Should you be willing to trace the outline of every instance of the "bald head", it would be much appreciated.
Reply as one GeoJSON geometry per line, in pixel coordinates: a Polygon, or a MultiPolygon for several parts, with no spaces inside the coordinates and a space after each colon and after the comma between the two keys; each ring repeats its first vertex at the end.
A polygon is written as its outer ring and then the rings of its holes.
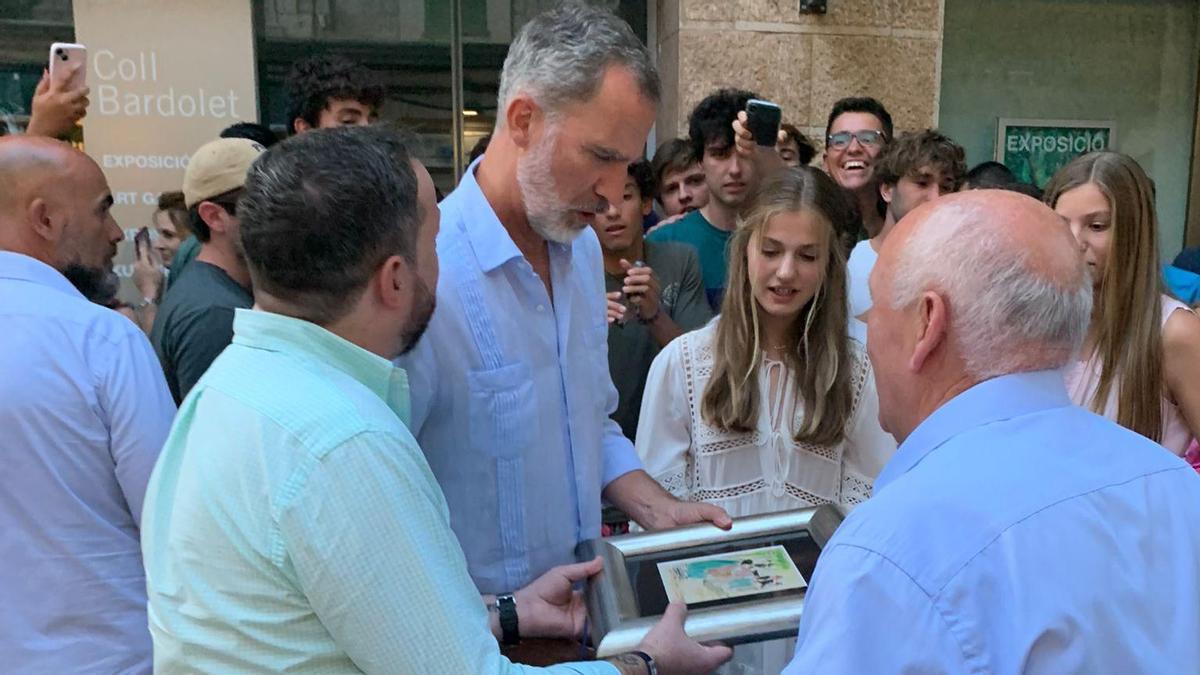
{"type": "Polygon", "coordinates": [[[74,282],[81,276],[105,275],[111,272],[112,258],[123,235],[110,213],[113,199],[104,175],[95,162],[83,153],[62,142],[40,137],[15,136],[0,138],[0,249],[23,254],[45,262],[66,275],[74,282]]]}
{"type": "Polygon", "coordinates": [[[948,195],[934,202],[928,202],[915,209],[897,224],[891,237],[885,241],[880,256],[881,261],[890,255],[894,256],[904,249],[908,240],[916,233],[946,228],[982,231],[995,235],[992,243],[1000,250],[1024,256],[1028,272],[1067,285],[1074,284],[1077,275],[1086,271],[1080,264],[1077,245],[1057,214],[1041,202],[1020,193],[1004,190],[982,189],[948,195]]]}
{"type": "MultiPolygon", "coordinates": [[[[964,388],[987,379],[1012,373],[1061,367],[1078,350],[1085,333],[1091,310],[1090,282],[1073,238],[1058,216],[1042,203],[1019,193],[995,190],[978,190],[950,195],[918,207],[901,220],[884,243],[870,281],[874,305],[870,313],[868,346],[876,371],[880,386],[929,393],[937,400],[950,388],[964,388]]],[[[890,404],[896,417],[911,423],[919,411],[903,411],[907,404],[900,395],[890,404]]]]}

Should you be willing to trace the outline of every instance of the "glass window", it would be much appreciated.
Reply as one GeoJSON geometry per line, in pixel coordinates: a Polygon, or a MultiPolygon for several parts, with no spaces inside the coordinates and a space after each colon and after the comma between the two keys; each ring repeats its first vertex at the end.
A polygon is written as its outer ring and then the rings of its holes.
{"type": "Polygon", "coordinates": [[[10,0],[3,3],[3,10],[0,14],[0,135],[22,131],[28,120],[30,102],[48,58],[49,46],[54,42],[72,41],[74,37],[71,0],[10,0]]]}
{"type": "MultiPolygon", "coordinates": [[[[439,189],[446,194],[456,185],[453,170],[451,47],[451,3],[446,0],[347,0],[335,3],[298,3],[288,0],[263,0],[258,6],[256,32],[263,121],[282,133],[287,127],[284,79],[292,62],[309,54],[331,52],[350,57],[374,71],[386,86],[386,101],[380,115],[383,122],[398,124],[417,133],[420,143],[417,155],[427,165],[439,189]]],[[[529,18],[556,4],[557,0],[462,0],[463,80],[462,84],[463,130],[462,149],[464,167],[471,150],[495,125],[499,75],[512,37],[529,18]]],[[[595,0],[621,15],[644,41],[647,33],[647,0],[595,0]]]]}

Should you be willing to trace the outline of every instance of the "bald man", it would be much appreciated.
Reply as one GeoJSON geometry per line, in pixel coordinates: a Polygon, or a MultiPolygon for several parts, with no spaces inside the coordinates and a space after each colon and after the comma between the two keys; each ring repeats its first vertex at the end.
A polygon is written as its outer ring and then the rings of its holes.
{"type": "Polygon", "coordinates": [[[74,284],[87,284],[111,274],[113,253],[123,234],[110,213],[113,199],[102,170],[87,156],[58,141],[25,136],[0,138],[0,460],[0,670],[16,673],[150,673],[151,645],[147,626],[145,585],[138,538],[143,494],[175,409],[157,360],[144,334],[125,317],[87,301],[74,284]]]}
{"type": "Polygon", "coordinates": [[[868,320],[868,350],[878,383],[881,423],[902,443],[875,483],[874,497],[847,518],[821,554],[806,601],[794,660],[785,672],[874,673],[1196,673],[1200,666],[1200,476],[1165,448],[1070,403],[1059,369],[1082,344],[1091,308],[1090,281],[1066,226],[1044,204],[1015,193],[984,190],[947,196],[912,211],[885,241],[869,282],[874,304],[868,320]]]}

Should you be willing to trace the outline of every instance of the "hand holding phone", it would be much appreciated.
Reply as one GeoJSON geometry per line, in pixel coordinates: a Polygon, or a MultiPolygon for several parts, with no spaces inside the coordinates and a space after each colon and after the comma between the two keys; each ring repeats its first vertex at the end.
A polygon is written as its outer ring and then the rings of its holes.
{"type": "Polygon", "coordinates": [[[87,65],[86,60],[87,51],[84,45],[72,43],[54,43],[51,47],[48,67],[52,83],[59,83],[64,91],[75,91],[86,86],[87,65]]]}
{"type": "Polygon", "coordinates": [[[739,111],[736,118],[732,123],[735,151],[743,160],[751,162],[755,166],[759,180],[786,168],[776,149],[779,134],[780,120],[779,108],[770,102],[751,100],[745,111],[739,111]]]}
{"type": "Polygon", "coordinates": [[[135,252],[135,257],[132,276],[135,285],[147,301],[155,301],[160,295],[165,278],[162,268],[162,262],[160,257],[152,247],[149,227],[141,227],[134,236],[135,252]]]}
{"type": "Polygon", "coordinates": [[[756,143],[761,146],[774,148],[777,143],[782,116],[780,107],[772,102],[755,99],[751,99],[746,104],[747,121],[747,127],[753,136],[756,143]]]}
{"type": "Polygon", "coordinates": [[[151,241],[148,227],[145,226],[138,230],[134,238],[136,256],[140,258],[142,255],[150,252],[151,241]]]}
{"type": "Polygon", "coordinates": [[[31,105],[30,120],[26,130],[26,134],[60,138],[69,136],[87,112],[89,90],[86,85],[86,49],[80,44],[54,43],[51,47],[48,67],[37,87],[31,105]]]}

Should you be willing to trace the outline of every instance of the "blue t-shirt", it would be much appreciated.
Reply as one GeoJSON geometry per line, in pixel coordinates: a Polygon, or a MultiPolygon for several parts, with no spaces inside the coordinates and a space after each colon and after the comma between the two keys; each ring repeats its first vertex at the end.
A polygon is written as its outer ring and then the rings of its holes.
{"type": "Polygon", "coordinates": [[[714,312],[719,312],[721,301],[726,285],[728,263],[727,252],[728,242],[732,233],[715,227],[701,214],[700,210],[695,210],[676,222],[659,228],[647,236],[649,242],[677,242],[687,244],[695,248],[698,254],[706,296],[714,312]]]}

